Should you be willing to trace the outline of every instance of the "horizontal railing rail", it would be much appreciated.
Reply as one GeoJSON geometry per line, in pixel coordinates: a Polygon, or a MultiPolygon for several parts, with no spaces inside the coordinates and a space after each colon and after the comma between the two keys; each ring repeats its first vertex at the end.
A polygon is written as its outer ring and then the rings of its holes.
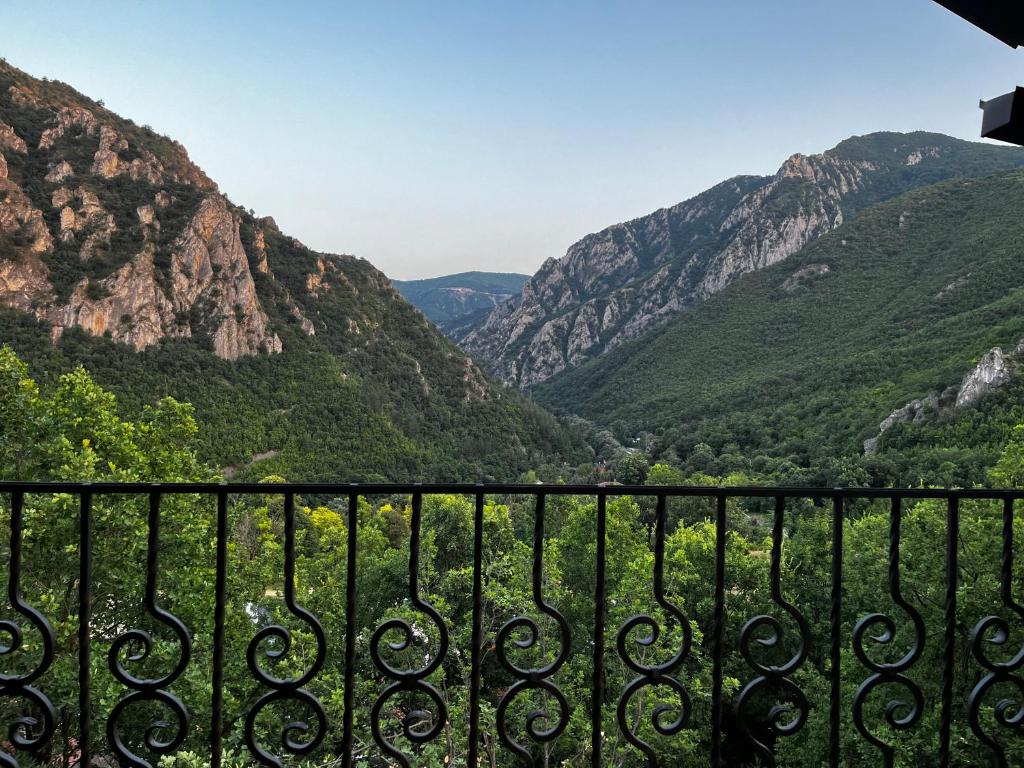
{"type": "Polygon", "coordinates": [[[1017,601],[1015,508],[1024,490],[624,486],[614,485],[255,483],[126,483],[0,482],[0,503],[10,535],[5,557],[9,618],[0,620],[0,723],[9,736],[0,746],[0,765],[92,765],[97,758],[131,766],[151,766],[202,738],[208,764],[221,767],[229,753],[244,764],[277,765],[304,760],[320,765],[548,765],[555,755],[566,765],[683,765],[684,754],[696,765],[826,765],[967,764],[1009,766],[1023,754],[1024,694],[1024,608],[1017,601]],[[424,502],[440,496],[462,496],[471,509],[465,579],[468,627],[459,625],[424,587],[424,502]],[[407,498],[402,537],[405,601],[385,607],[374,627],[362,627],[362,502],[407,498]],[[264,592],[284,609],[271,616],[258,606],[239,606],[247,619],[230,616],[236,550],[253,545],[232,511],[250,500],[281,500],[280,515],[264,526],[282,552],[278,586],[264,592]],[[487,591],[492,583],[487,508],[495,499],[527,509],[532,520],[517,533],[528,551],[529,611],[495,620],[487,591]],[[307,524],[304,499],[336,511],[342,523],[344,594],[329,623],[302,604],[314,591],[297,573],[311,543],[298,532],[307,524]],[[572,608],[555,601],[548,543],[556,497],[579,497],[587,501],[587,595],[576,589],[572,608]],[[189,512],[210,533],[193,545],[208,556],[203,578],[174,584],[161,561],[182,553],[165,542],[168,498],[209,499],[189,512]],[[764,562],[765,600],[752,615],[734,615],[744,587],[732,581],[733,516],[756,517],[749,540],[763,533],[767,552],[750,545],[752,562],[764,562]],[[881,505],[884,524],[878,554],[880,593],[850,579],[852,525],[881,505]],[[625,535],[644,537],[649,609],[620,617],[622,563],[609,568],[625,535]],[[707,502],[687,524],[708,532],[707,572],[679,572],[672,526],[681,525],[671,505],[689,498],[707,502]],[[115,585],[97,582],[96,569],[119,551],[144,556],[140,594],[117,595],[115,585]],[[119,511],[140,541],[110,541],[95,525],[105,498],[140,497],[145,503],[119,511]],[[54,564],[72,556],[76,573],[63,573],[67,594],[36,606],[37,585],[50,555],[54,564]],[[210,626],[195,632],[164,605],[193,599],[190,589],[210,596],[210,626]],[[795,567],[787,560],[788,541],[812,518],[823,521],[816,548],[804,548],[795,567]],[[127,614],[160,632],[95,620],[116,599],[134,606],[127,614]],[[827,580],[805,589],[814,606],[789,599],[793,579],[823,565],[827,580]],[[201,676],[209,681],[209,700],[190,706],[174,689],[201,676]],[[250,692],[226,692],[226,670],[246,667],[250,692]],[[567,694],[566,668],[586,669],[585,696],[567,694]],[[100,648],[119,698],[96,696],[97,675],[104,674],[100,648]],[[613,501],[626,498],[646,504],[635,520],[622,518],[613,501]],[[228,642],[228,627],[249,627],[244,654],[228,642]],[[707,600],[695,601],[674,583],[695,584],[707,584],[707,600]],[[903,543],[908,519],[923,546],[908,554],[903,543]],[[984,542],[964,541],[967,504],[970,528],[992,533],[984,542]],[[981,547],[981,566],[961,561],[981,547]],[[558,754],[558,744],[571,741],[584,746],[558,754]],[[46,537],[49,525],[75,535],[46,537]],[[991,562],[991,579],[975,571],[991,562]],[[758,501],[752,512],[735,504],[758,501]]]}

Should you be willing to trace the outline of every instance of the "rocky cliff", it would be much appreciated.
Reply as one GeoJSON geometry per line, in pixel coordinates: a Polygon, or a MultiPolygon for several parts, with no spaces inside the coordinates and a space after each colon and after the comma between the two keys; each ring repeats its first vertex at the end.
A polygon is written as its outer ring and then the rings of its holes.
{"type": "Polygon", "coordinates": [[[1019,265],[1024,232],[1024,168],[978,178],[946,180],[871,206],[796,254],[735,281],[699,305],[685,310],[657,331],[550,379],[531,390],[535,402],[612,430],[621,441],[639,440],[654,461],[668,460],[723,477],[735,472],[788,485],[916,485],[935,482],[966,487],[983,482],[1021,416],[1024,393],[1024,276],[1019,265]]]}
{"type": "Polygon", "coordinates": [[[228,360],[251,354],[280,352],[281,345],[258,295],[240,232],[242,214],[219,193],[215,184],[191,162],[182,146],[124,120],[62,84],[36,80],[0,62],[0,304],[27,312],[50,324],[55,339],[71,326],[143,349],[165,338],[204,335],[217,355],[228,360]]]}
{"type": "Polygon", "coordinates": [[[879,134],[851,139],[824,153],[811,156],[797,154],[788,159],[774,176],[733,178],[685,202],[587,236],[569,248],[562,260],[549,259],[525,286],[519,296],[496,309],[460,338],[460,344],[506,382],[526,389],[630,341],[722,290],[738,277],[784,260],[871,204],[949,177],[983,175],[1024,164],[1024,152],[959,141],[937,134],[879,134]]]}

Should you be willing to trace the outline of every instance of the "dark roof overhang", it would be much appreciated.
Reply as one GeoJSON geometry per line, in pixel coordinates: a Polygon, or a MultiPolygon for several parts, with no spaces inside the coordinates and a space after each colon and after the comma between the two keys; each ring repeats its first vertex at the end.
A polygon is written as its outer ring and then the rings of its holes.
{"type": "Polygon", "coordinates": [[[1020,0],[935,0],[940,4],[1013,48],[1024,45],[1024,2],[1020,0]]]}
{"type": "MultiPolygon", "coordinates": [[[[1013,48],[1024,46],[1024,0],[935,0],[940,4],[1013,48]]],[[[1024,88],[1018,87],[1012,92],[980,103],[983,115],[982,137],[1024,146],[1024,88]]]]}

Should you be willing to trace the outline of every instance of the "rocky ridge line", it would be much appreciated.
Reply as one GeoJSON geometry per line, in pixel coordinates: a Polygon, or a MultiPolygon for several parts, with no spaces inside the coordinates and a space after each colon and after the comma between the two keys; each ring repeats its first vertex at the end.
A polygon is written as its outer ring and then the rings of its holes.
{"type": "Polygon", "coordinates": [[[589,235],[570,247],[563,258],[546,261],[517,297],[495,309],[478,326],[468,329],[458,340],[461,346],[508,384],[526,389],[655,329],[685,309],[699,304],[743,275],[782,261],[843,224],[864,196],[892,196],[924,183],[951,176],[947,156],[971,145],[933,134],[879,134],[848,141],[822,155],[792,155],[772,177],[735,177],[685,202],[589,235]],[[873,142],[885,145],[882,152],[873,142]]]}

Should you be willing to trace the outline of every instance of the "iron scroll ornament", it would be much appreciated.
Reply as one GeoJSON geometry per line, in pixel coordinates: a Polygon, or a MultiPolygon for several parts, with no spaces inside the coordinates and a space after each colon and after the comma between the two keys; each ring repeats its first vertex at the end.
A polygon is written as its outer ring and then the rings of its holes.
{"type": "Polygon", "coordinates": [[[891,768],[895,761],[895,748],[870,732],[864,720],[864,706],[871,692],[881,685],[897,685],[909,693],[912,700],[892,699],[885,705],[884,718],[889,728],[902,732],[913,727],[921,718],[924,706],[924,698],[920,687],[904,674],[913,666],[924,650],[925,640],[925,623],[920,613],[904,598],[901,589],[899,556],[901,531],[901,499],[894,498],[890,518],[888,578],[891,600],[910,618],[913,628],[913,636],[910,648],[900,659],[892,662],[879,662],[871,658],[865,646],[865,638],[869,637],[875,644],[886,645],[893,643],[897,634],[896,622],[890,616],[879,613],[868,614],[859,620],[853,629],[853,647],[859,661],[873,673],[861,683],[853,698],[853,723],[862,736],[881,751],[885,768],[891,768]],[[876,626],[882,630],[873,636],[868,633],[876,626]]]}
{"type": "Polygon", "coordinates": [[[570,707],[564,693],[549,680],[564,664],[569,656],[571,641],[570,628],[564,616],[543,598],[543,569],[545,496],[540,494],[537,498],[533,543],[532,596],[538,611],[554,620],[558,627],[559,647],[555,658],[545,665],[535,668],[523,668],[509,658],[509,643],[519,650],[527,650],[536,646],[541,636],[540,628],[534,619],[524,616],[516,616],[506,622],[498,631],[495,643],[497,658],[504,669],[517,679],[501,699],[496,710],[496,722],[499,737],[504,745],[526,764],[531,766],[539,764],[526,745],[516,741],[509,732],[507,720],[508,708],[517,697],[528,691],[539,691],[554,699],[558,707],[558,715],[552,724],[551,712],[546,709],[535,709],[527,715],[525,729],[531,740],[538,744],[553,742],[564,730],[569,723],[570,707]],[[513,638],[513,634],[525,631],[525,637],[513,638]],[[546,727],[540,726],[543,722],[551,723],[546,727]]]}
{"type": "Polygon", "coordinates": [[[284,498],[285,540],[285,564],[284,601],[289,612],[309,626],[315,638],[316,652],[312,663],[305,672],[294,677],[278,678],[261,667],[258,658],[263,644],[269,641],[280,642],[280,648],[266,647],[261,653],[272,662],[284,658],[291,652],[293,641],[291,631],[286,627],[274,624],[261,628],[250,641],[246,654],[247,665],[253,677],[270,690],[262,695],[249,710],[244,723],[244,737],[248,748],[259,764],[276,768],[283,768],[284,761],[261,745],[256,735],[257,717],[269,704],[280,702],[293,702],[304,704],[317,721],[314,729],[305,720],[291,720],[283,725],[280,738],[282,750],[293,756],[304,756],[315,750],[326,736],[327,726],[326,714],[320,701],[304,687],[317,675],[326,660],[327,646],[326,634],[320,622],[313,614],[297,603],[295,593],[295,519],[294,494],[288,492],[284,498]]]}
{"type": "Polygon", "coordinates": [[[735,705],[736,719],[741,732],[766,765],[775,766],[774,752],[752,734],[746,709],[758,693],[772,690],[785,692],[793,699],[792,703],[775,703],[767,712],[767,727],[777,737],[785,737],[797,733],[806,723],[810,706],[805,694],[790,678],[803,664],[807,658],[810,632],[806,619],[782,594],[781,579],[782,545],[784,530],[785,499],[779,496],[776,500],[773,524],[770,576],[772,601],[795,622],[798,631],[797,646],[790,657],[780,664],[766,664],[756,658],[755,645],[767,649],[781,647],[784,637],[783,626],[777,617],[769,615],[754,616],[741,629],[739,644],[740,653],[757,675],[742,688],[735,705]]]}
{"type": "Polygon", "coordinates": [[[428,697],[437,712],[436,719],[426,710],[407,711],[402,719],[402,733],[413,745],[421,745],[431,741],[439,735],[447,720],[447,707],[440,692],[425,679],[440,668],[447,654],[449,643],[449,632],[442,617],[432,605],[419,596],[419,582],[420,535],[422,519],[422,494],[417,492],[412,495],[412,510],[410,522],[410,552],[409,571],[410,603],[436,626],[439,634],[438,649],[423,666],[416,668],[397,668],[383,658],[381,647],[387,634],[396,631],[400,636],[400,640],[387,642],[387,647],[393,652],[401,652],[412,648],[416,637],[413,627],[404,619],[392,618],[379,625],[372,635],[370,646],[371,657],[376,667],[393,682],[380,693],[371,710],[371,718],[373,738],[382,751],[405,768],[412,768],[408,757],[387,738],[381,729],[382,713],[385,704],[396,695],[403,693],[416,693],[428,697]]]}
{"type": "MultiPolygon", "coordinates": [[[[981,619],[973,629],[970,640],[972,655],[987,672],[973,689],[968,698],[968,721],[974,735],[990,749],[998,767],[1005,768],[1009,766],[1004,748],[993,735],[986,733],[981,723],[981,708],[986,697],[997,686],[1011,686],[1016,689],[1017,699],[1003,698],[996,702],[993,708],[996,723],[1003,728],[1020,729],[1024,722],[1024,680],[1019,673],[1024,666],[1024,645],[1010,659],[1002,661],[990,659],[985,645],[1001,647],[1009,643],[1011,635],[1010,623],[1001,616],[988,616],[981,619]]],[[[1014,599],[1012,592],[1014,555],[1013,548],[1014,507],[1012,499],[1005,499],[1003,515],[1001,574],[1001,598],[1006,609],[1024,623],[1024,607],[1014,599]]]]}
{"type": "Polygon", "coordinates": [[[172,630],[180,649],[179,658],[174,668],[163,677],[141,678],[131,674],[121,661],[122,654],[127,652],[127,661],[131,663],[143,663],[153,652],[153,639],[149,631],[131,628],[114,639],[108,654],[109,668],[115,679],[133,692],[121,699],[112,710],[107,721],[107,737],[120,765],[136,768],[151,768],[151,763],[131,750],[125,742],[120,722],[122,715],[134,705],[145,702],[155,702],[164,705],[174,716],[174,734],[168,738],[161,738],[160,733],[173,726],[168,720],[154,720],[146,730],[144,740],[147,749],[157,755],[166,755],[176,751],[186,737],[189,717],[186,708],[179,698],[168,690],[188,666],[191,653],[191,638],[187,628],[178,618],[160,607],[157,601],[158,554],[160,521],[160,493],[154,490],[149,496],[147,558],[144,606],[149,615],[172,630]],[[129,651],[132,646],[142,648],[134,652],[129,651]]]}
{"type": "MultiPolygon", "coordinates": [[[[24,714],[9,725],[8,740],[14,748],[31,753],[50,740],[54,734],[57,718],[56,711],[50,699],[32,684],[46,673],[54,659],[55,637],[50,623],[40,612],[25,602],[21,593],[22,539],[24,516],[24,493],[15,490],[12,494],[10,530],[10,568],[8,580],[8,599],[15,611],[23,616],[39,634],[41,643],[41,657],[33,668],[21,674],[0,672],[0,697],[25,700],[31,704],[38,714],[24,714]]],[[[0,633],[7,634],[8,641],[0,644],[0,659],[9,656],[24,647],[24,635],[21,627],[14,620],[1,620],[0,633]]],[[[18,768],[17,759],[0,749],[0,765],[4,768],[18,768]]]]}
{"type": "Polygon", "coordinates": [[[616,643],[618,656],[626,666],[638,675],[624,689],[617,703],[617,721],[625,739],[644,755],[650,768],[660,765],[653,746],[641,739],[628,721],[627,712],[630,702],[642,690],[651,687],[664,687],[672,691],[679,701],[679,712],[675,719],[669,720],[674,707],[664,703],[658,705],[651,711],[651,723],[656,732],[663,736],[673,736],[683,730],[689,722],[693,704],[686,689],[672,674],[689,656],[692,644],[692,631],[688,620],[679,608],[667,599],[664,586],[664,561],[667,497],[660,494],[657,499],[653,577],[655,601],[679,626],[681,634],[680,645],[671,658],[659,664],[646,664],[632,656],[629,649],[629,638],[636,629],[647,628],[649,633],[633,640],[640,649],[653,647],[660,637],[661,629],[655,619],[648,615],[636,615],[627,620],[619,630],[616,643]]]}

